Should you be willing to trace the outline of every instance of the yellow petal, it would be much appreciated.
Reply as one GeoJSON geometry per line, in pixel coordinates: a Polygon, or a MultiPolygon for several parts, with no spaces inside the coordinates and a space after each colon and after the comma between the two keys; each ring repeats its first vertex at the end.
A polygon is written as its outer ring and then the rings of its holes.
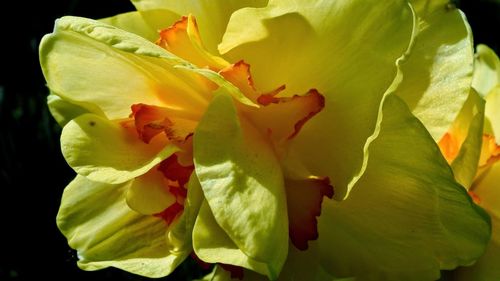
{"type": "Polygon", "coordinates": [[[145,174],[135,178],[128,189],[126,195],[126,200],[129,207],[138,212],[145,215],[153,215],[161,212],[176,201],[176,199],[174,195],[170,193],[163,174],[155,168],[153,168],[145,174]]]}
{"type": "Polygon", "coordinates": [[[441,1],[431,1],[428,5],[435,5],[425,12],[417,10],[419,23],[418,27],[419,31],[408,57],[402,65],[403,80],[395,92],[407,103],[413,113],[426,127],[435,140],[439,141],[454,121],[464,104],[471,89],[473,65],[473,50],[472,33],[464,15],[459,9],[451,8],[441,1]]]}
{"type": "Polygon", "coordinates": [[[131,132],[120,125],[93,114],[85,114],[76,118],[67,124],[63,129],[61,137],[61,146],[63,155],[70,166],[79,174],[85,176],[90,180],[115,184],[125,182],[144,174],[156,165],[177,151],[179,149],[172,145],[167,145],[159,139],[157,143],[146,144],[139,139],[136,134],[131,132]]]}
{"type": "Polygon", "coordinates": [[[57,224],[62,233],[67,237],[69,245],[78,251],[78,266],[83,269],[92,271],[108,267],[116,267],[140,275],[158,278],[170,274],[186,257],[188,253],[171,254],[165,238],[167,227],[161,219],[150,216],[141,215],[130,209],[125,202],[125,193],[130,183],[115,185],[93,182],[79,175],[65,189],[57,219],[57,224]]]}
{"type": "Polygon", "coordinates": [[[289,1],[273,0],[264,8],[246,8],[236,11],[232,16],[218,50],[234,61],[243,59],[252,66],[254,82],[257,88],[269,91],[280,85],[286,84],[286,95],[305,93],[310,89],[317,89],[326,99],[324,110],[308,122],[293,141],[290,148],[313,174],[329,177],[336,189],[335,199],[343,199],[362,173],[367,156],[368,138],[375,136],[380,103],[386,91],[397,75],[396,60],[404,54],[411,43],[413,32],[413,13],[405,1],[370,1],[362,0],[340,1],[315,1],[299,0],[290,5],[289,1]]]}

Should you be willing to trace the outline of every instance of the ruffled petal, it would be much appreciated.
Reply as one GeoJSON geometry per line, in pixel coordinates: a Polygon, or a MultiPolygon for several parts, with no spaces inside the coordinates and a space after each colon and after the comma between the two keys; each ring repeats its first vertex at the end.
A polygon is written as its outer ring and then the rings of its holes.
{"type": "Polygon", "coordinates": [[[363,0],[345,1],[294,1],[292,6],[289,1],[274,0],[265,8],[246,8],[236,11],[232,16],[219,48],[232,62],[243,59],[252,66],[254,82],[257,88],[267,91],[274,89],[278,85],[286,84],[286,91],[281,95],[290,95],[307,92],[311,88],[317,89],[326,99],[324,110],[304,126],[301,133],[292,142],[291,148],[313,173],[329,177],[336,188],[335,198],[343,199],[362,173],[367,156],[367,139],[375,134],[379,106],[384,94],[397,75],[396,60],[404,54],[411,43],[413,28],[413,13],[405,1],[367,1],[363,0]]]}
{"type": "Polygon", "coordinates": [[[429,1],[417,10],[419,23],[418,27],[419,31],[407,60],[401,65],[404,79],[395,92],[407,103],[413,113],[425,126],[435,140],[439,141],[456,118],[468,96],[471,88],[474,55],[473,50],[472,33],[463,13],[459,10],[442,1],[429,1]]]}
{"type": "Polygon", "coordinates": [[[207,202],[205,200],[202,205],[195,223],[193,234],[193,247],[197,256],[204,261],[210,263],[223,263],[247,268],[267,276],[272,280],[276,279],[279,272],[275,268],[270,267],[268,263],[256,259],[249,256],[236,245],[233,241],[217,222],[207,202]]]}
{"type": "MultiPolygon", "coordinates": [[[[319,252],[316,243],[313,243],[311,248],[306,251],[301,251],[291,247],[285,264],[283,270],[277,280],[278,281],[292,281],[296,280],[319,281],[353,281],[357,280],[353,278],[335,278],[327,273],[321,266],[319,262],[319,252]]],[[[224,269],[224,266],[216,265],[211,273],[207,274],[201,281],[213,281],[217,280],[222,281],[235,281],[239,280],[244,281],[269,281],[268,277],[249,270],[244,270],[242,279],[232,277],[230,272],[224,269]]]]}
{"type": "Polygon", "coordinates": [[[467,189],[469,189],[476,175],[478,166],[482,152],[484,113],[485,101],[472,89],[469,97],[454,123],[445,135],[439,142],[439,146],[446,159],[451,165],[456,180],[467,189]]]}
{"type": "Polygon", "coordinates": [[[176,55],[190,62],[199,67],[208,67],[214,70],[219,70],[229,65],[230,64],[220,57],[214,56],[205,50],[199,34],[198,27],[195,18],[191,15],[187,16],[184,16],[170,27],[165,29],[160,32],[160,37],[157,42],[157,44],[176,55]]]}
{"type": "Polygon", "coordinates": [[[321,213],[321,205],[324,197],[333,198],[334,191],[328,179],[317,179],[313,178],[302,180],[293,180],[289,179],[285,180],[287,203],[289,222],[289,235],[292,243],[298,250],[306,250],[308,247],[308,241],[315,240],[319,237],[317,229],[317,218],[321,213]]]}
{"type": "Polygon", "coordinates": [[[71,103],[61,98],[55,93],[51,93],[47,98],[47,103],[49,110],[51,114],[60,126],[63,127],[70,121],[75,118],[83,114],[88,113],[93,113],[101,116],[105,115],[97,107],[91,104],[87,104],[81,103],[79,104],[71,103]]]}
{"type": "Polygon", "coordinates": [[[93,114],[84,114],[69,122],[63,129],[61,137],[61,147],[63,155],[70,166],[79,174],[85,176],[90,180],[115,184],[125,182],[144,174],[163,160],[179,150],[175,145],[168,145],[160,140],[150,144],[146,144],[140,140],[134,132],[131,132],[120,125],[93,114]]]}
{"type": "MultiPolygon", "coordinates": [[[[281,169],[270,143],[266,141],[264,137],[243,118],[238,118],[235,106],[231,98],[228,94],[222,92],[217,94],[200,122],[194,135],[194,154],[195,170],[201,184],[203,192],[217,223],[239,252],[262,265],[269,276],[275,276],[279,273],[286,258],[288,247],[288,219],[286,211],[286,197],[281,169]]],[[[229,264],[235,264],[231,257],[220,254],[218,262],[229,264]]],[[[198,255],[201,259],[210,262],[214,260],[205,260],[203,255],[198,255]]],[[[260,272],[264,272],[261,267],[260,272]]]]}
{"type": "Polygon", "coordinates": [[[78,251],[78,266],[85,270],[96,270],[108,267],[114,267],[148,277],[161,277],[170,274],[186,257],[188,253],[171,253],[168,248],[166,237],[166,226],[162,220],[151,216],[145,216],[132,211],[125,202],[125,194],[130,183],[115,185],[94,182],[78,175],[65,189],[57,219],[58,227],[67,238],[70,246],[78,251]]]}
{"type": "Polygon", "coordinates": [[[83,18],[71,17],[63,17],[56,22],[55,31],[43,38],[40,48],[40,59],[44,75],[50,89],[69,102],[92,104],[102,110],[108,119],[118,119],[127,117],[133,104],[142,103],[167,107],[181,117],[193,119],[199,118],[206,107],[212,91],[200,76],[174,67],[179,66],[194,68],[191,64],[169,53],[160,47],[134,34],[126,32],[104,23],[83,18]]]}
{"type": "Polygon", "coordinates": [[[190,253],[193,251],[192,242],[192,236],[194,225],[204,198],[199,181],[195,173],[192,173],[187,188],[187,197],[184,202],[182,214],[177,222],[171,226],[170,232],[168,234],[168,240],[172,246],[170,250],[175,253],[182,252],[190,253]]]}
{"type": "Polygon", "coordinates": [[[402,101],[394,96],[389,96],[384,104],[381,133],[370,148],[371,159],[365,173],[347,199],[341,202],[327,200],[323,202],[323,209],[319,221],[319,246],[322,256],[323,267],[335,276],[342,277],[354,276],[361,280],[435,280],[439,278],[440,269],[452,269],[460,265],[469,265],[482,255],[490,236],[490,228],[489,219],[485,212],[474,204],[464,188],[455,182],[451,170],[441,155],[435,143],[423,126],[409,111],[402,101]]]}
{"type": "Polygon", "coordinates": [[[166,208],[177,201],[175,197],[172,193],[170,193],[166,182],[162,173],[153,167],[150,171],[145,174],[134,179],[127,191],[126,198],[127,203],[130,208],[144,215],[151,215],[162,212],[166,208]]]}
{"type": "Polygon", "coordinates": [[[473,78],[472,85],[478,92],[481,96],[486,97],[493,88],[500,84],[500,61],[498,57],[492,49],[485,45],[479,44],[476,49],[476,58],[474,66],[474,74],[473,78]]]}
{"type": "Polygon", "coordinates": [[[494,136],[496,144],[500,144],[500,117],[499,119],[500,113],[500,83],[490,91],[486,97],[486,106],[485,110],[486,120],[485,128],[486,132],[494,136]]]}
{"type": "Polygon", "coordinates": [[[275,149],[279,150],[283,146],[285,141],[288,141],[297,136],[304,125],[315,116],[322,111],[325,105],[325,99],[317,90],[311,90],[303,95],[295,95],[292,97],[275,97],[269,94],[260,96],[257,101],[263,105],[258,109],[252,108],[248,110],[248,118],[259,130],[265,134],[269,135],[275,144],[275,149]]]}
{"type": "Polygon", "coordinates": [[[132,112],[131,116],[134,120],[135,127],[140,139],[146,143],[150,143],[151,139],[160,133],[164,133],[167,138],[173,143],[180,144],[186,141],[188,137],[192,135],[197,124],[197,120],[192,120],[176,117],[176,114],[167,108],[143,104],[135,104],[131,106],[132,112]]]}
{"type": "Polygon", "coordinates": [[[133,33],[142,37],[151,42],[156,42],[159,37],[159,30],[166,28],[174,23],[179,17],[176,13],[162,9],[155,9],[157,10],[152,10],[136,12],[129,12],[98,20],[100,21],[109,24],[125,31],[133,33]]]}
{"type": "Polygon", "coordinates": [[[158,9],[165,9],[176,13],[178,17],[192,14],[197,18],[200,26],[200,34],[203,41],[211,54],[217,54],[217,47],[223,35],[230,17],[233,12],[244,7],[261,7],[267,4],[267,0],[187,0],[181,1],[159,0],[131,0],[135,7],[141,12],[158,9]]]}
{"type": "Polygon", "coordinates": [[[454,272],[454,280],[464,281],[468,280],[487,281],[500,279],[500,267],[498,266],[500,263],[500,190],[499,186],[500,178],[500,164],[496,163],[486,175],[473,187],[473,191],[476,196],[476,202],[487,211],[491,217],[492,223],[492,236],[485,253],[479,259],[475,264],[470,267],[463,267],[454,272]]]}

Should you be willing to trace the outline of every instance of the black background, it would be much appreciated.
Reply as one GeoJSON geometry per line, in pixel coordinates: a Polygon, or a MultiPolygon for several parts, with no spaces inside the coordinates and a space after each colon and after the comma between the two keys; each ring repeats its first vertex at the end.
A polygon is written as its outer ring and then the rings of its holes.
{"type": "MultiPolygon", "coordinates": [[[[76,267],[76,257],[55,225],[55,218],[63,189],[75,174],[67,165],[61,155],[59,145],[60,129],[50,115],[46,106],[47,89],[38,63],[38,47],[41,37],[52,30],[55,19],[65,15],[75,15],[93,18],[101,18],[135,9],[127,0],[54,0],[20,1],[12,0],[10,4],[2,3],[0,7],[0,49],[1,55],[0,72],[0,280],[37,280],[41,278],[69,280],[147,280],[147,279],[113,269],[108,269],[96,272],[85,272],[76,267]]],[[[455,2],[466,14],[472,27],[476,43],[485,43],[497,51],[499,50],[500,5],[493,0],[463,0],[455,2]]],[[[192,261],[187,261],[170,276],[162,280],[189,280],[200,275],[200,271],[192,261]]]]}

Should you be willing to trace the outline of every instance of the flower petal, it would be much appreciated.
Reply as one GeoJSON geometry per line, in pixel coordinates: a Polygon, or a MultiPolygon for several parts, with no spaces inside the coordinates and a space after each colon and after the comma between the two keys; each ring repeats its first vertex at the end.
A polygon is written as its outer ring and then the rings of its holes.
{"type": "Polygon", "coordinates": [[[322,281],[327,281],[338,280],[327,273],[322,267],[320,263],[320,256],[317,242],[311,242],[308,250],[304,251],[300,251],[290,246],[289,254],[283,270],[278,280],[280,281],[299,280],[322,281]]]}
{"type": "Polygon", "coordinates": [[[413,113],[425,126],[436,141],[440,140],[457,116],[468,96],[471,86],[473,67],[473,52],[472,33],[463,13],[459,9],[449,7],[447,3],[441,3],[424,12],[417,10],[419,18],[419,32],[407,60],[402,64],[403,80],[395,92],[407,103],[413,113]]]}
{"type": "Polygon", "coordinates": [[[306,250],[308,247],[308,241],[318,239],[317,222],[316,217],[320,216],[321,212],[321,205],[324,197],[333,198],[334,189],[329,185],[329,179],[313,179],[297,180],[285,179],[289,224],[289,235],[292,243],[298,250],[306,250]]]}
{"type": "Polygon", "coordinates": [[[322,111],[325,105],[325,98],[314,89],[301,96],[295,95],[292,97],[275,97],[271,95],[261,95],[260,102],[263,106],[257,109],[249,107],[247,116],[252,123],[265,134],[269,134],[275,145],[275,149],[278,150],[284,146],[284,142],[289,140],[297,136],[304,125],[312,118],[322,111]]]}
{"type": "Polygon", "coordinates": [[[151,215],[162,212],[166,208],[175,202],[176,202],[176,198],[169,190],[162,173],[154,168],[144,174],[134,179],[126,193],[126,200],[129,207],[138,212],[145,215],[151,215]]]}
{"type": "Polygon", "coordinates": [[[267,276],[272,280],[276,279],[280,269],[278,271],[267,263],[256,259],[249,256],[236,245],[233,241],[217,222],[206,200],[202,205],[195,223],[193,234],[193,247],[197,256],[205,262],[212,263],[221,263],[239,266],[247,268],[267,276]]]}
{"type": "MultiPolygon", "coordinates": [[[[316,245],[317,243],[313,242],[312,247],[305,251],[301,251],[291,247],[284,267],[277,281],[291,281],[296,280],[319,281],[355,281],[355,279],[344,278],[340,279],[333,277],[324,271],[319,262],[319,252],[316,245]]],[[[231,273],[223,268],[221,265],[216,265],[211,273],[205,276],[202,280],[212,281],[219,280],[235,281],[239,279],[233,278],[231,280],[231,273]]],[[[243,275],[243,281],[269,281],[268,277],[256,273],[256,272],[249,270],[244,270],[243,275]]]]}
{"type": "Polygon", "coordinates": [[[187,254],[173,254],[168,251],[165,234],[166,226],[162,220],[151,216],[143,216],[129,209],[125,201],[125,193],[129,183],[114,185],[94,182],[78,175],[66,188],[63,195],[61,206],[57,218],[58,227],[67,238],[70,246],[78,251],[78,266],[85,270],[96,270],[112,266],[137,274],[149,277],[161,277],[169,274],[184,260],[187,254]]]}
{"type": "Polygon", "coordinates": [[[45,36],[42,41],[40,49],[40,57],[42,68],[50,89],[69,102],[93,104],[101,109],[109,119],[118,119],[128,117],[131,104],[142,103],[167,107],[181,116],[195,119],[200,117],[208,102],[211,91],[198,75],[173,67],[182,65],[193,66],[156,45],[134,34],[123,31],[104,23],[83,18],[71,17],[64,17],[57,21],[54,33],[45,36]]]}
{"type": "Polygon", "coordinates": [[[47,98],[47,104],[49,108],[51,114],[61,127],[64,127],[68,122],[82,114],[89,113],[93,113],[102,116],[105,114],[96,107],[91,104],[85,104],[81,103],[79,104],[71,103],[59,97],[58,95],[51,92],[47,98]]]}
{"type": "Polygon", "coordinates": [[[217,54],[217,47],[223,35],[230,17],[233,12],[244,7],[253,7],[264,6],[268,0],[190,0],[180,1],[158,0],[132,0],[132,2],[139,12],[157,9],[166,9],[178,14],[178,17],[191,14],[196,17],[201,28],[200,33],[202,39],[211,54],[217,54]]]}
{"type": "MultiPolygon", "coordinates": [[[[485,103],[483,99],[472,89],[467,100],[454,123],[452,127],[447,134],[452,138],[457,150],[455,155],[451,159],[451,166],[456,180],[467,189],[470,188],[476,174],[482,149],[483,135],[484,109],[485,103]]],[[[450,160],[445,153],[445,157],[450,163],[450,160]]],[[[454,155],[451,152],[449,156],[454,155]]]]}
{"type": "Polygon", "coordinates": [[[169,26],[176,21],[179,17],[177,14],[167,10],[157,9],[155,10],[137,12],[130,12],[121,14],[111,17],[100,19],[99,21],[112,25],[118,28],[138,35],[154,43],[159,37],[158,31],[169,26]]]}
{"type": "Polygon", "coordinates": [[[79,174],[85,176],[90,180],[115,184],[125,182],[146,173],[155,166],[178,150],[174,145],[165,145],[165,143],[157,143],[145,144],[133,133],[131,133],[121,126],[94,114],[84,114],[69,122],[63,129],[61,137],[61,146],[63,155],[70,166],[79,174]]]}
{"type": "Polygon", "coordinates": [[[488,212],[492,220],[492,236],[485,253],[475,264],[470,267],[465,267],[458,269],[455,273],[455,280],[465,281],[470,280],[486,281],[491,280],[500,280],[500,267],[497,265],[500,264],[500,189],[498,184],[500,181],[500,164],[496,163],[473,189],[474,194],[478,196],[478,204],[488,212]]]}
{"type": "Polygon", "coordinates": [[[200,67],[208,67],[214,70],[219,70],[229,65],[230,64],[220,57],[214,56],[207,52],[204,47],[200,37],[198,27],[195,18],[191,15],[187,16],[184,16],[178,21],[170,27],[165,29],[160,32],[160,39],[158,39],[157,44],[161,46],[176,55],[200,67]]]}
{"type": "Polygon", "coordinates": [[[150,142],[152,138],[161,133],[165,133],[167,138],[174,143],[178,144],[185,142],[187,138],[193,134],[197,121],[177,117],[167,108],[143,104],[135,104],[131,106],[132,114],[129,116],[134,118],[135,127],[138,133],[140,139],[146,143],[150,142]]]}
{"type": "Polygon", "coordinates": [[[486,128],[486,132],[487,132],[495,136],[495,140],[497,144],[500,144],[500,87],[500,83],[490,91],[486,97],[486,106],[485,110],[486,120],[487,123],[485,124],[486,128]]]}
{"type": "MultiPolygon", "coordinates": [[[[251,259],[257,260],[266,265],[272,277],[278,274],[286,258],[288,247],[288,219],[286,211],[286,198],[282,174],[279,164],[270,144],[243,118],[238,118],[235,106],[230,96],[223,91],[216,95],[199,124],[194,135],[194,154],[195,170],[201,184],[204,194],[217,223],[241,252],[251,259]]],[[[230,264],[222,254],[219,262],[230,264]]]]}
{"type": "Polygon", "coordinates": [[[297,93],[304,93],[313,88],[326,97],[325,109],[302,128],[302,132],[292,142],[291,148],[313,173],[329,177],[336,188],[335,198],[343,199],[362,172],[366,157],[367,139],[375,134],[379,103],[398,72],[394,62],[405,53],[411,43],[413,27],[413,13],[405,1],[368,1],[364,0],[342,1],[315,1],[299,0],[290,5],[289,1],[271,0],[266,8],[246,8],[236,11],[232,16],[219,48],[231,61],[244,60],[252,66],[256,88],[268,90],[285,83],[287,91],[282,94],[290,96],[297,93]]]}
{"type": "Polygon", "coordinates": [[[381,132],[370,148],[370,160],[365,173],[347,199],[341,202],[327,200],[323,202],[323,209],[319,221],[319,245],[323,260],[323,267],[335,276],[342,277],[355,276],[361,280],[435,280],[439,278],[440,269],[452,269],[458,266],[471,264],[482,254],[489,239],[490,224],[487,215],[473,203],[464,188],[455,182],[452,173],[433,140],[423,126],[409,111],[402,101],[391,94],[384,103],[381,132]]]}
{"type": "Polygon", "coordinates": [[[476,49],[476,58],[474,68],[474,74],[473,78],[472,85],[478,92],[481,96],[486,97],[493,88],[500,84],[500,61],[498,57],[492,49],[485,45],[479,44],[476,49]]]}
{"type": "Polygon", "coordinates": [[[171,230],[168,234],[168,240],[172,246],[170,251],[175,253],[180,252],[192,253],[192,236],[194,225],[204,198],[199,181],[195,173],[192,173],[187,188],[187,197],[184,203],[184,209],[182,214],[177,222],[171,226],[171,230]]]}

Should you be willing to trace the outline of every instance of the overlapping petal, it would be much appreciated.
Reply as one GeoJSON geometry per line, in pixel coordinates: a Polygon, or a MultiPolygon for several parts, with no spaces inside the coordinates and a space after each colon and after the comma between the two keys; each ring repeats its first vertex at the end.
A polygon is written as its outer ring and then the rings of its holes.
{"type": "Polygon", "coordinates": [[[424,1],[420,0],[411,2],[416,5],[416,10],[418,17],[418,35],[406,61],[402,64],[403,80],[399,86],[397,93],[408,105],[413,113],[425,126],[436,141],[440,140],[457,116],[468,96],[471,86],[473,67],[473,50],[472,33],[463,13],[454,7],[446,1],[424,1]]]}
{"type": "Polygon", "coordinates": [[[47,103],[49,110],[51,114],[61,127],[64,127],[68,122],[82,114],[89,113],[93,113],[101,116],[105,116],[99,108],[92,104],[88,104],[82,103],[79,104],[71,103],[61,98],[56,94],[51,93],[47,98],[47,103]]]}
{"type": "Polygon", "coordinates": [[[254,82],[257,88],[269,91],[278,85],[287,84],[286,96],[305,92],[314,87],[327,98],[324,110],[304,126],[302,133],[294,140],[291,149],[295,151],[308,168],[316,174],[330,177],[336,189],[335,198],[344,198],[366,165],[367,139],[375,134],[380,102],[384,94],[396,75],[396,60],[403,55],[409,46],[413,35],[413,16],[410,7],[402,1],[293,1],[271,0],[266,8],[246,8],[236,11],[231,18],[219,49],[233,60],[243,59],[252,66],[254,82]],[[289,29],[293,32],[282,32],[289,29]],[[327,130],[323,124],[328,124],[327,130]]]}
{"type": "Polygon", "coordinates": [[[451,269],[461,265],[470,265],[483,253],[485,245],[489,238],[490,225],[486,214],[472,202],[464,188],[455,182],[452,172],[442,157],[434,141],[419,121],[413,117],[403,102],[394,96],[389,96],[384,104],[383,112],[384,117],[380,134],[370,149],[371,158],[366,171],[349,197],[342,202],[325,201],[319,221],[319,244],[325,270],[338,277],[354,276],[361,280],[438,280],[440,269],[451,269]]]}
{"type": "Polygon", "coordinates": [[[211,54],[217,54],[217,47],[226,29],[227,24],[233,12],[244,7],[261,7],[267,4],[268,0],[188,0],[182,1],[160,0],[132,0],[132,2],[137,9],[142,12],[151,10],[162,9],[168,10],[177,14],[179,18],[186,15],[193,14],[197,19],[201,27],[201,37],[211,54]]]}
{"type": "MultiPolygon", "coordinates": [[[[277,159],[269,142],[265,140],[251,124],[238,114],[231,98],[227,93],[221,92],[213,100],[205,115],[199,124],[194,136],[194,153],[195,169],[209,207],[207,212],[212,212],[216,223],[208,223],[209,214],[204,221],[204,227],[213,231],[218,227],[217,233],[225,233],[224,245],[229,242],[235,244],[238,255],[247,256],[249,261],[240,261],[241,256],[217,254],[216,257],[204,255],[203,247],[211,247],[211,241],[197,241],[195,236],[194,244],[203,245],[195,249],[198,256],[204,260],[214,262],[216,258],[223,263],[248,267],[274,278],[279,273],[286,258],[288,246],[288,219],[286,211],[286,198],[282,173],[277,159]],[[257,267],[251,261],[259,261],[257,267]]],[[[215,236],[197,236],[203,240],[215,236]]],[[[195,226],[195,233],[204,232],[195,226]]],[[[223,244],[212,247],[217,249],[223,244]]]]}
{"type": "Polygon", "coordinates": [[[84,114],[69,122],[63,129],[61,137],[61,146],[63,155],[68,163],[77,173],[86,177],[91,180],[101,182],[105,182],[113,184],[123,183],[147,172],[153,167],[180,149],[173,145],[167,145],[164,141],[160,140],[150,145],[146,144],[119,124],[110,121],[102,117],[92,114],[84,114]]]}
{"type": "Polygon", "coordinates": [[[497,280],[500,276],[500,267],[498,267],[500,260],[500,190],[499,186],[500,180],[500,166],[497,162],[487,173],[485,176],[478,180],[475,186],[473,187],[474,193],[477,197],[477,203],[487,211],[491,218],[492,222],[492,236],[484,254],[473,266],[460,268],[454,274],[454,280],[458,280],[462,281],[469,280],[485,281],[492,280],[497,280]]]}
{"type": "Polygon", "coordinates": [[[114,26],[118,28],[138,35],[154,43],[159,37],[158,31],[167,27],[179,19],[179,15],[168,10],[160,9],[155,9],[153,10],[130,12],[121,14],[111,17],[100,19],[100,21],[114,26]]]}
{"type": "Polygon", "coordinates": [[[138,36],[113,27],[104,23],[83,18],[71,17],[64,17],[57,21],[54,33],[48,35],[43,38],[40,49],[41,65],[50,89],[69,102],[93,104],[105,113],[106,117],[110,119],[118,119],[129,116],[131,104],[142,103],[167,107],[177,115],[189,118],[199,118],[208,102],[206,93],[210,91],[198,76],[184,70],[173,68],[177,66],[193,66],[187,62],[169,53],[160,47],[138,36]]]}
{"type": "Polygon", "coordinates": [[[462,184],[466,189],[470,188],[475,177],[480,159],[483,139],[483,130],[485,105],[485,101],[472,89],[467,100],[457,118],[444,136],[439,142],[439,145],[442,153],[451,165],[454,175],[458,182],[462,184]]]}
{"type": "Polygon", "coordinates": [[[176,201],[175,196],[171,193],[170,193],[163,175],[161,172],[154,168],[151,168],[148,172],[141,176],[134,179],[126,193],[126,201],[129,207],[139,213],[146,215],[151,215],[160,213],[176,201]]]}
{"type": "MultiPolygon", "coordinates": [[[[500,147],[498,144],[498,131],[496,127],[500,119],[498,112],[498,78],[500,74],[499,62],[498,58],[494,52],[486,46],[480,44],[477,48],[474,75],[473,86],[486,101],[484,132],[481,132],[482,142],[479,146],[481,152],[479,162],[477,166],[478,170],[473,182],[469,188],[469,192],[475,203],[484,208],[488,213],[492,220],[492,237],[484,254],[476,263],[468,267],[464,267],[449,273],[450,280],[495,280],[500,278],[500,272],[497,268],[496,264],[500,261],[499,217],[498,185],[500,173],[498,162],[498,155],[500,155],[500,147]]],[[[461,121],[457,126],[464,125],[468,119],[461,121]]]]}
{"type": "Polygon", "coordinates": [[[476,49],[476,58],[474,68],[474,73],[472,85],[479,93],[481,96],[486,97],[492,89],[499,85],[500,81],[500,61],[498,57],[492,49],[485,45],[479,44],[476,49]]]}
{"type": "Polygon", "coordinates": [[[150,216],[144,216],[130,209],[125,201],[125,194],[130,182],[114,185],[94,182],[78,175],[67,187],[63,195],[61,206],[57,218],[58,227],[68,239],[69,245],[73,248],[78,250],[79,267],[86,270],[96,270],[112,266],[134,273],[150,277],[162,277],[172,272],[178,264],[184,260],[188,253],[171,253],[167,244],[165,223],[161,219],[150,216]]]}

